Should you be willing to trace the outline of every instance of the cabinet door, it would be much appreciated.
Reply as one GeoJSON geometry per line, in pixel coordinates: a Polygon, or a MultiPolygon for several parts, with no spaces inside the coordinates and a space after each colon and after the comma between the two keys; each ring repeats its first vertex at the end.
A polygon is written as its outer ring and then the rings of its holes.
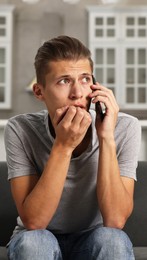
{"type": "Polygon", "coordinates": [[[1,44],[0,42],[0,108],[9,108],[11,103],[11,56],[10,51],[9,44],[1,44]]]}
{"type": "Polygon", "coordinates": [[[6,49],[4,47],[0,47],[0,102],[4,102],[5,100],[5,94],[6,78],[6,49]]]}
{"type": "Polygon", "coordinates": [[[12,35],[12,31],[13,19],[12,15],[13,7],[12,9],[10,5],[10,10],[8,7],[8,10],[3,11],[1,10],[2,8],[0,10],[0,41],[2,42],[7,41],[11,41],[12,35]]]}
{"type": "Polygon", "coordinates": [[[0,17],[0,38],[5,38],[7,33],[6,26],[6,16],[2,15],[0,17]]]}
{"type": "Polygon", "coordinates": [[[134,46],[134,47],[130,45],[131,46],[126,46],[124,49],[124,84],[125,88],[124,95],[124,102],[127,107],[136,107],[134,108],[146,107],[147,101],[147,46],[134,46]]]}
{"type": "Polygon", "coordinates": [[[116,96],[117,94],[117,88],[119,75],[118,74],[118,49],[117,47],[113,45],[109,45],[109,46],[103,44],[102,46],[100,43],[100,46],[94,45],[92,49],[93,58],[94,62],[94,72],[96,80],[100,83],[106,86],[111,89],[114,93],[116,96]]]}
{"type": "Polygon", "coordinates": [[[122,15],[123,17],[123,36],[124,40],[129,41],[147,41],[147,14],[145,11],[144,13],[140,12],[136,12],[132,13],[127,13],[122,15]]]}
{"type": "Polygon", "coordinates": [[[114,13],[106,13],[100,12],[98,13],[91,13],[89,17],[89,35],[90,41],[95,42],[101,40],[109,40],[113,41],[117,39],[119,34],[118,22],[119,16],[114,13]]]}
{"type": "Polygon", "coordinates": [[[9,5],[5,6],[1,5],[0,12],[0,109],[6,109],[11,107],[11,92],[12,82],[11,77],[12,77],[11,73],[12,69],[12,43],[13,23],[13,14],[14,6],[9,5]]]}

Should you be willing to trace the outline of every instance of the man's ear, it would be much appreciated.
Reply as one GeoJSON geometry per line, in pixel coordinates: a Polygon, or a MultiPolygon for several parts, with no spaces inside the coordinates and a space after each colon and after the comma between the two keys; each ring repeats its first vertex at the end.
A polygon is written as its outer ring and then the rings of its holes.
{"type": "Polygon", "coordinates": [[[36,82],[33,86],[33,92],[36,98],[42,101],[44,100],[43,90],[43,86],[37,83],[36,82]]]}

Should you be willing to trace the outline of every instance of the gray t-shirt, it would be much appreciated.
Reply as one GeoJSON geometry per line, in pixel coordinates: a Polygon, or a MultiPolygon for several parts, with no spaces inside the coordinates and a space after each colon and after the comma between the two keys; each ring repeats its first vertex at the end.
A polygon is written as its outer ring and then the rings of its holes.
{"type": "MultiPolygon", "coordinates": [[[[98,164],[99,144],[95,127],[95,110],[89,110],[92,117],[92,139],[86,151],[76,158],[72,157],[60,202],[56,211],[52,219],[47,228],[54,233],[69,233],[87,230],[103,223],[101,214],[99,210],[96,194],[96,185],[98,164]]],[[[54,140],[49,130],[48,121],[48,112],[44,109],[43,111],[36,113],[18,115],[9,120],[5,130],[5,142],[8,167],[8,179],[16,177],[34,174],[38,174],[40,176],[49,157],[54,140]]],[[[139,122],[136,118],[123,113],[119,113],[115,131],[116,150],[121,176],[125,176],[136,180],[136,170],[140,145],[141,134],[141,130],[139,122]]],[[[24,228],[20,218],[18,218],[18,228],[24,228]]]]}

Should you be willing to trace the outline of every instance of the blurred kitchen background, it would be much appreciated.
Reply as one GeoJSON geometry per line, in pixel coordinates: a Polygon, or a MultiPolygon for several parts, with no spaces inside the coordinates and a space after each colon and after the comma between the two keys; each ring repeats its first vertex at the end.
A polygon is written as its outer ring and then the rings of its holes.
{"type": "Polygon", "coordinates": [[[34,97],[31,90],[33,82],[35,79],[34,62],[34,58],[39,47],[44,41],[59,35],[67,35],[75,37],[81,40],[84,44],[90,48],[95,65],[94,72],[96,79],[104,85],[112,89],[120,106],[120,110],[138,117],[142,128],[142,139],[139,160],[147,160],[147,0],[51,0],[0,0],[0,161],[6,161],[3,136],[5,125],[8,119],[13,116],[22,113],[38,111],[46,107],[34,97]]]}

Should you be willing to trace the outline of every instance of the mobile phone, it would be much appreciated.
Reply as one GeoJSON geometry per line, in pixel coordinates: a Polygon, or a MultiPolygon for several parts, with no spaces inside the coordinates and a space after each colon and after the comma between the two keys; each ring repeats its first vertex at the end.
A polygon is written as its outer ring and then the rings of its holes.
{"type": "MultiPolygon", "coordinates": [[[[106,108],[104,104],[99,102],[99,101],[95,103],[95,107],[96,113],[99,113],[101,120],[102,122],[105,116],[106,108]]],[[[96,84],[96,80],[94,76],[92,74],[93,84],[96,84]]]]}

